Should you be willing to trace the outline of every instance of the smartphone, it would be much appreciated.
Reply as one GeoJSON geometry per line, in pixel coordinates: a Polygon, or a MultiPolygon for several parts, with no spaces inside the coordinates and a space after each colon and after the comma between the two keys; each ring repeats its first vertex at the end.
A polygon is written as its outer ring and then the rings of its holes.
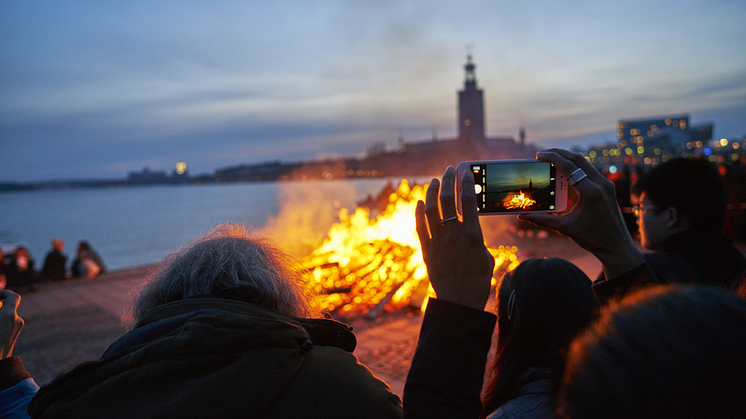
{"type": "Polygon", "coordinates": [[[463,213],[461,206],[461,175],[467,169],[473,174],[475,181],[475,191],[477,199],[477,210],[479,215],[493,215],[523,213],[550,212],[561,212],[567,208],[567,198],[568,186],[566,178],[558,172],[553,164],[536,160],[496,160],[492,161],[465,161],[458,164],[457,171],[458,175],[457,190],[459,212],[463,213]]]}

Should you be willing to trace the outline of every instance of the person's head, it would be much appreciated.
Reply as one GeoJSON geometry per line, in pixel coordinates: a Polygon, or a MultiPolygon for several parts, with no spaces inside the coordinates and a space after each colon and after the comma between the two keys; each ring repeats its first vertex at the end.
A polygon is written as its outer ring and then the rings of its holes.
{"type": "Polygon", "coordinates": [[[26,248],[22,246],[18,246],[15,250],[14,253],[16,257],[16,258],[21,257],[28,257],[28,251],[26,248]]]}
{"type": "Polygon", "coordinates": [[[77,250],[78,252],[88,250],[90,246],[89,245],[87,241],[80,241],[78,244],[77,250]]]}
{"type": "Polygon", "coordinates": [[[187,247],[169,255],[165,259],[146,280],[133,305],[132,314],[136,322],[151,310],[163,304],[196,296],[210,296],[244,301],[277,312],[300,317],[317,315],[313,293],[307,285],[301,269],[294,260],[266,239],[250,233],[246,227],[236,224],[224,224],[216,227],[209,233],[198,239],[187,247]]]}
{"type": "Polygon", "coordinates": [[[746,418],[746,305],[746,301],[731,292],[707,286],[660,286],[639,291],[604,309],[596,322],[573,342],[570,348],[559,400],[560,417],[575,419],[615,418],[746,418]]]}
{"type": "Polygon", "coordinates": [[[702,159],[676,158],[661,164],[644,173],[632,186],[631,191],[639,200],[638,220],[642,245],[648,249],[654,250],[660,248],[664,241],[677,232],[690,229],[719,231],[723,226],[727,202],[724,182],[718,171],[717,166],[710,162],[702,159]]]}
{"type": "Polygon", "coordinates": [[[55,251],[62,252],[64,249],[64,242],[60,239],[53,239],[51,243],[52,246],[55,251]]]}
{"type": "Polygon", "coordinates": [[[563,354],[574,336],[590,323],[596,308],[596,302],[592,289],[592,282],[585,273],[572,263],[558,258],[528,259],[521,263],[515,270],[504,275],[498,289],[498,338],[497,351],[492,369],[492,377],[485,395],[483,415],[489,414],[514,396],[515,386],[520,375],[532,367],[549,368],[556,372],[556,378],[560,377],[564,361],[563,354]]]}

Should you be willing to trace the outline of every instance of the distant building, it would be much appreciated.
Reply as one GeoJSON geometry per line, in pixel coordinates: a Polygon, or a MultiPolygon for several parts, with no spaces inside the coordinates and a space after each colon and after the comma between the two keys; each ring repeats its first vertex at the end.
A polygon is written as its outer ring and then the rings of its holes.
{"type": "Polygon", "coordinates": [[[420,142],[408,143],[400,137],[395,148],[387,151],[384,142],[378,141],[373,144],[364,158],[345,158],[288,164],[277,162],[263,163],[255,165],[242,165],[216,170],[216,177],[222,181],[273,180],[300,179],[333,179],[357,177],[410,176],[436,176],[442,174],[446,167],[450,165],[456,166],[460,161],[473,160],[522,158],[534,158],[537,148],[526,144],[525,130],[521,128],[519,144],[513,137],[498,137],[488,138],[485,132],[484,109],[484,92],[477,87],[474,62],[469,54],[465,68],[465,77],[463,90],[458,91],[458,137],[450,139],[439,139],[435,132],[430,140],[420,142]]]}
{"type": "Polygon", "coordinates": [[[710,156],[711,150],[707,147],[712,138],[713,124],[708,124],[692,127],[689,121],[689,116],[684,114],[652,118],[619,120],[617,124],[617,143],[590,147],[586,154],[591,162],[605,164],[635,163],[650,165],[665,161],[672,157],[691,155],[699,153],[710,156]]]}
{"type": "Polygon", "coordinates": [[[144,167],[142,171],[138,172],[129,172],[128,177],[128,182],[133,183],[142,184],[146,184],[167,183],[168,177],[165,171],[151,171],[148,167],[144,167]]]}
{"type": "Polygon", "coordinates": [[[467,62],[464,67],[466,74],[463,90],[459,91],[458,96],[459,117],[458,124],[459,135],[458,140],[467,144],[479,141],[483,142],[485,139],[484,106],[483,91],[476,86],[475,65],[472,61],[472,57],[470,53],[467,57],[467,62]]]}

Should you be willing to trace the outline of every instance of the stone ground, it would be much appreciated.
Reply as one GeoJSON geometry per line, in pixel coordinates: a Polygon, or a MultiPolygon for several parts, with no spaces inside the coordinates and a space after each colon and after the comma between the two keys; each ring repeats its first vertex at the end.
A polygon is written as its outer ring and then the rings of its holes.
{"type": "MultiPolygon", "coordinates": [[[[112,271],[94,279],[77,279],[41,285],[37,291],[23,294],[19,312],[26,325],[15,347],[15,354],[22,357],[28,371],[30,371],[39,385],[46,384],[59,374],[68,370],[82,362],[99,358],[110,344],[126,332],[127,324],[125,317],[131,297],[131,291],[140,279],[147,275],[150,268],[146,266],[112,271]]],[[[377,376],[389,384],[397,395],[402,395],[405,380],[416,345],[422,317],[415,313],[386,313],[374,321],[361,318],[350,320],[359,341],[355,353],[377,376]]],[[[512,243],[518,246],[520,259],[547,256],[559,256],[570,260],[582,269],[593,279],[600,270],[600,265],[592,256],[564,238],[552,237],[546,239],[516,238],[512,243]]]]}

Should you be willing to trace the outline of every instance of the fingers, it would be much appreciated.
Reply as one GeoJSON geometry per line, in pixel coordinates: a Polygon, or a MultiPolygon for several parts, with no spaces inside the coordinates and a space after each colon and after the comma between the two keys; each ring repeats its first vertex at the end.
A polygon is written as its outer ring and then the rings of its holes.
{"type": "Polygon", "coordinates": [[[0,290],[0,310],[3,310],[3,312],[10,310],[16,312],[21,300],[21,296],[11,291],[7,290],[0,290]]]}
{"type": "MultiPolygon", "coordinates": [[[[456,170],[450,165],[446,170],[443,176],[443,184],[441,185],[440,196],[440,200],[443,220],[448,219],[457,215],[454,185],[455,187],[456,170]]],[[[473,193],[473,186],[472,191],[473,193]]]]}
{"type": "Polygon", "coordinates": [[[440,183],[438,179],[434,178],[431,181],[426,193],[426,198],[424,211],[431,235],[436,235],[440,225],[440,214],[438,200],[438,196],[440,188],[440,183]]]}
{"type": "Polygon", "coordinates": [[[423,255],[427,254],[428,249],[430,241],[430,235],[428,229],[427,219],[425,213],[425,203],[418,200],[415,213],[416,223],[416,229],[423,253],[423,255]]]}
{"type": "Polygon", "coordinates": [[[469,231],[473,231],[478,230],[481,235],[481,230],[478,219],[476,194],[474,188],[474,184],[475,184],[473,175],[468,169],[463,171],[461,181],[461,207],[463,218],[463,222],[469,231]]]}

